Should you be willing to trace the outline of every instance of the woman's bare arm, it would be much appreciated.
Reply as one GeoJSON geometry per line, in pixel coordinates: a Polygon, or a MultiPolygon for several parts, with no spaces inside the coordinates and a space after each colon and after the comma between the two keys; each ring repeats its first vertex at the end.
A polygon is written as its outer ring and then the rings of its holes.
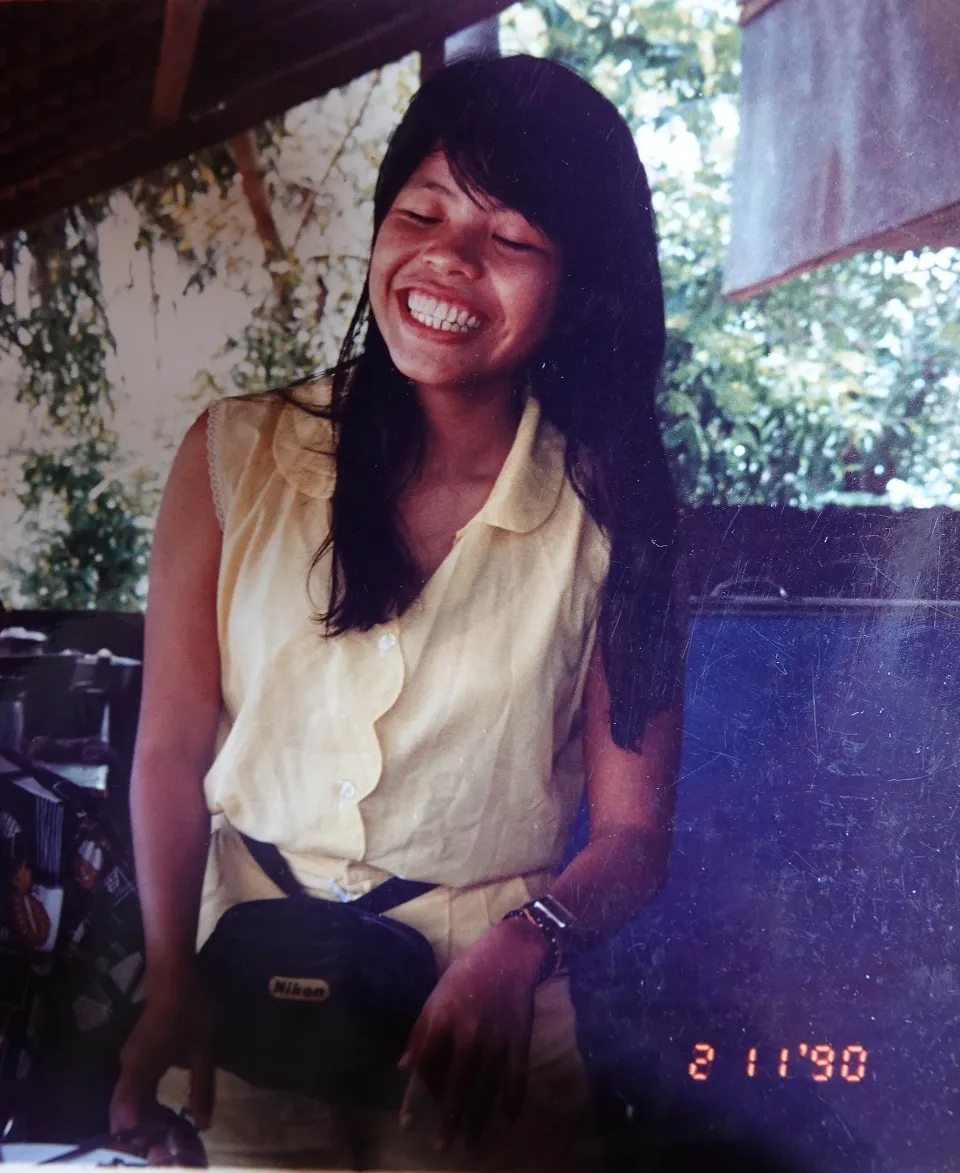
{"type": "Polygon", "coordinates": [[[586,941],[608,937],[627,924],[665,882],[672,834],[676,775],[679,762],[683,715],[681,702],[651,717],[638,752],[621,749],[614,743],[610,729],[610,697],[599,647],[591,660],[585,699],[585,742],[586,788],[590,827],[589,842],[557,879],[552,892],[573,914],[586,941]]]}
{"type": "Polygon", "coordinates": [[[136,866],[146,943],[146,1008],[123,1053],[123,1068],[110,1115],[115,1128],[136,1124],[154,1096],[157,1080],[189,1041],[187,1001],[192,995],[196,928],[210,823],[201,784],[212,760],[220,708],[220,674],[216,616],[216,593],[221,537],[208,477],[205,414],[191,427],[175,459],[159,513],[152,552],[145,632],[144,682],[131,785],[131,807],[136,866]]]}
{"type": "Polygon", "coordinates": [[[146,938],[149,982],[192,958],[209,823],[201,782],[212,760],[220,705],[220,677],[216,619],[216,591],[221,539],[210,488],[206,451],[206,417],[201,417],[188,433],[175,459],[159,514],[153,546],[145,630],[144,683],[131,786],[131,805],[137,869],[146,938]]]}

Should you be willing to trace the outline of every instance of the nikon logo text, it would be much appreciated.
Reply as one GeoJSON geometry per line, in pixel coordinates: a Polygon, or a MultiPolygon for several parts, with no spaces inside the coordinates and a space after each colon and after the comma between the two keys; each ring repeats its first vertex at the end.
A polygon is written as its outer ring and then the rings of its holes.
{"type": "Polygon", "coordinates": [[[330,993],[328,984],[322,979],[306,979],[275,976],[270,979],[268,988],[271,996],[277,999],[314,1002],[321,1002],[327,999],[330,993]]]}

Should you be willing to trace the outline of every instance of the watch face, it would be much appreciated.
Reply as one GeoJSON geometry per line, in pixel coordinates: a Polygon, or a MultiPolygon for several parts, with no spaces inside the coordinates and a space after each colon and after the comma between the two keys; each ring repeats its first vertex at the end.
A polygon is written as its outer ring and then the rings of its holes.
{"type": "Polygon", "coordinates": [[[539,919],[543,919],[552,927],[561,932],[569,931],[573,927],[574,919],[571,913],[558,901],[554,897],[547,896],[534,901],[532,906],[539,919]]]}

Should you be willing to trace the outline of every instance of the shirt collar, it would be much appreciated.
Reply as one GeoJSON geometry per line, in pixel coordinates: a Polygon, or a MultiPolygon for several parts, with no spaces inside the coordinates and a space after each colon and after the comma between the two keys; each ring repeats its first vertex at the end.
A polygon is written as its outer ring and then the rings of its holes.
{"type": "Polygon", "coordinates": [[[565,478],[563,437],[542,415],[540,403],[530,394],[525,404],[514,442],[488,499],[475,518],[491,526],[518,533],[531,532],[545,522],[556,506],[565,478]]]}
{"type": "MultiPolygon", "coordinates": [[[[557,505],[564,479],[564,441],[559,432],[543,418],[539,402],[528,394],[511,449],[488,498],[474,520],[502,530],[520,533],[531,532],[545,522],[557,505]]],[[[296,490],[316,499],[330,499],[335,481],[334,439],[330,422],[291,405],[283,405],[272,442],[274,457],[281,474],[296,490]]],[[[329,386],[319,383],[298,392],[303,402],[318,406],[329,401],[329,386]]]]}

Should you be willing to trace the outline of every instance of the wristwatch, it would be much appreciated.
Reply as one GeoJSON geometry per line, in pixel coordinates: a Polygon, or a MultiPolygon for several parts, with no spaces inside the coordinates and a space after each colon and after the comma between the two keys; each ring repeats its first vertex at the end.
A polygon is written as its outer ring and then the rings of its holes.
{"type": "Polygon", "coordinates": [[[538,981],[543,981],[553,976],[566,972],[565,962],[576,927],[576,918],[556,897],[546,895],[508,912],[502,919],[524,918],[536,927],[546,938],[550,947],[542,965],[538,981]]]}

